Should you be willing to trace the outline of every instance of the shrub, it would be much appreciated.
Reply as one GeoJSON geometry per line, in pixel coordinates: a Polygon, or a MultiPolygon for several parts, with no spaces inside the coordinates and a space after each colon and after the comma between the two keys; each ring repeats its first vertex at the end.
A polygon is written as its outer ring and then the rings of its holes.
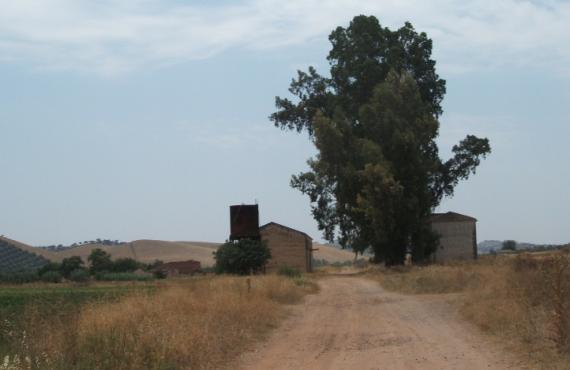
{"type": "Polygon", "coordinates": [[[132,272],[138,269],[139,267],[139,263],[135,260],[132,258],[120,258],[112,262],[112,266],[111,271],[114,272],[132,272]]]}
{"type": "Polygon", "coordinates": [[[90,279],[90,275],[88,271],[87,270],[83,268],[79,268],[79,269],[74,270],[70,273],[69,278],[69,280],[76,282],[85,282],[89,280],[90,279]]]}
{"type": "Polygon", "coordinates": [[[154,262],[147,264],[140,264],[141,268],[146,271],[153,271],[164,264],[164,262],[160,260],[156,259],[154,262]]]}
{"type": "Polygon", "coordinates": [[[40,276],[49,271],[60,271],[61,267],[61,264],[52,262],[50,262],[39,269],[38,272],[39,276],[40,276]]]}
{"type": "Polygon", "coordinates": [[[69,278],[71,273],[76,270],[82,268],[84,264],[83,260],[78,256],[71,256],[73,257],[64,258],[61,263],[59,271],[60,271],[64,278],[69,278]]]}
{"type": "Polygon", "coordinates": [[[203,267],[201,268],[201,272],[204,274],[211,274],[216,272],[216,270],[214,266],[206,266],[208,267],[203,267]]]}
{"type": "Polygon", "coordinates": [[[266,243],[260,241],[244,239],[236,242],[227,242],[218,248],[214,255],[216,262],[215,268],[217,273],[225,273],[242,275],[246,275],[252,273],[260,272],[271,257],[270,251],[266,243]]]}
{"type": "Polygon", "coordinates": [[[0,274],[0,282],[12,284],[22,284],[26,283],[35,282],[39,280],[39,276],[37,272],[23,271],[19,272],[9,273],[4,273],[0,274]]]}
{"type": "Polygon", "coordinates": [[[281,275],[286,276],[290,278],[297,278],[301,277],[301,272],[296,268],[288,266],[284,265],[286,266],[281,266],[278,270],[278,274],[281,275]]]}
{"type": "Polygon", "coordinates": [[[159,269],[160,270],[157,270],[153,271],[153,276],[157,279],[164,279],[168,276],[167,275],[164,271],[159,269]]]}
{"type": "Polygon", "coordinates": [[[58,271],[48,271],[41,275],[41,279],[43,282],[56,283],[60,283],[62,279],[62,274],[58,271]]]}
{"type": "Polygon", "coordinates": [[[504,240],[502,244],[502,250],[508,250],[515,251],[517,248],[517,242],[513,240],[504,240]]]}
{"type": "Polygon", "coordinates": [[[113,264],[111,260],[111,255],[99,248],[92,250],[92,251],[88,257],[88,261],[90,262],[90,271],[95,274],[101,272],[107,272],[112,270],[113,264]]]}

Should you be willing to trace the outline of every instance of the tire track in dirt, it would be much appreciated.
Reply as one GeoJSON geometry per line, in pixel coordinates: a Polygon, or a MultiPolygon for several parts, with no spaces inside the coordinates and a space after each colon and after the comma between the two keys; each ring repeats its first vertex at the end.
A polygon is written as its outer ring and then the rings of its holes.
{"type": "Polygon", "coordinates": [[[261,344],[253,351],[245,354],[239,362],[244,369],[419,369],[425,370],[440,369],[525,369],[524,364],[492,345],[476,328],[461,320],[453,308],[437,296],[410,296],[387,292],[380,287],[378,283],[358,276],[335,276],[322,279],[319,283],[321,289],[319,294],[308,296],[303,304],[292,308],[291,315],[267,342],[261,344]]]}

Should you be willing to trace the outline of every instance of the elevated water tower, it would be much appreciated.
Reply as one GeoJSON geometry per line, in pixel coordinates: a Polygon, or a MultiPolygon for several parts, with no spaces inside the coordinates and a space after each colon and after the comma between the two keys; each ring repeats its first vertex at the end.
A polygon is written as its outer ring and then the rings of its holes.
{"type": "Polygon", "coordinates": [[[259,225],[259,212],[258,205],[234,205],[230,206],[230,241],[245,239],[260,240],[259,225]]]}

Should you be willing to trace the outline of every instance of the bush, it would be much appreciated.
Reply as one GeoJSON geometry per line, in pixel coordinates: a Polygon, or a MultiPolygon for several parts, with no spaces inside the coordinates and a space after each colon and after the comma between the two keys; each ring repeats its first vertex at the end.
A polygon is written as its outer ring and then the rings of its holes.
{"type": "Polygon", "coordinates": [[[301,277],[301,272],[296,268],[288,266],[284,265],[286,266],[281,266],[278,270],[278,274],[281,275],[286,276],[290,278],[297,278],[301,277]]]}
{"type": "Polygon", "coordinates": [[[69,280],[73,281],[74,282],[85,282],[89,280],[90,279],[90,275],[88,271],[84,268],[80,268],[72,271],[69,276],[69,280]]]}
{"type": "Polygon", "coordinates": [[[66,279],[69,278],[72,272],[83,267],[84,263],[80,256],[72,256],[71,257],[65,258],[62,260],[59,271],[66,279]]]}
{"type": "Polygon", "coordinates": [[[262,271],[267,262],[271,257],[270,251],[266,243],[256,240],[249,240],[245,239],[235,242],[227,242],[218,248],[214,255],[216,262],[215,268],[217,273],[225,273],[243,275],[247,275],[251,273],[256,273],[262,271]]]}
{"type": "Polygon", "coordinates": [[[132,272],[138,269],[139,267],[139,263],[135,260],[132,258],[120,258],[112,262],[112,272],[132,272]]]}
{"type": "Polygon", "coordinates": [[[517,247],[517,242],[513,240],[504,240],[502,244],[502,250],[505,250],[516,251],[517,247]]]}
{"type": "Polygon", "coordinates": [[[35,282],[39,280],[39,276],[37,272],[21,271],[23,272],[8,273],[4,273],[0,274],[0,282],[4,283],[15,284],[21,284],[35,282]]]}
{"type": "Polygon", "coordinates": [[[107,272],[111,271],[113,267],[113,263],[111,260],[111,255],[99,248],[95,248],[97,249],[93,249],[88,257],[88,261],[90,262],[90,271],[95,274],[103,272],[107,272]]]}
{"type": "Polygon", "coordinates": [[[41,275],[41,279],[43,282],[56,283],[60,283],[62,280],[62,275],[59,271],[55,271],[51,270],[46,272],[41,275]]]}
{"type": "Polygon", "coordinates": [[[99,273],[94,277],[99,281],[149,281],[155,278],[151,275],[147,274],[143,275],[131,273],[99,273]]]}
{"type": "Polygon", "coordinates": [[[156,270],[153,272],[153,276],[157,279],[164,279],[168,276],[167,275],[163,270],[156,270]]]}
{"type": "Polygon", "coordinates": [[[39,269],[38,272],[39,276],[40,276],[49,271],[60,271],[61,267],[61,264],[52,262],[50,262],[39,269]]]}

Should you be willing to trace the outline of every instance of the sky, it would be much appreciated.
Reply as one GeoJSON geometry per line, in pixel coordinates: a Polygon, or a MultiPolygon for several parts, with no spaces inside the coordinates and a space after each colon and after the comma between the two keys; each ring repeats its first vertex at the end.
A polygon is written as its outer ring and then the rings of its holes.
{"type": "Polygon", "coordinates": [[[313,65],[322,74],[327,74],[328,35],[336,26],[347,26],[354,15],[375,15],[383,26],[398,28],[407,20],[433,39],[438,74],[448,82],[438,142],[442,156],[448,158],[451,147],[469,133],[490,138],[492,153],[469,180],[459,184],[454,197],[443,201],[437,212],[456,211],[478,218],[478,240],[505,239],[539,243],[570,243],[570,1],[466,0],[283,1],[81,0],[7,0],[0,2],[0,234],[33,245],[66,244],[95,238],[224,241],[229,235],[229,204],[259,203],[261,223],[272,221],[302,230],[317,240],[323,239],[311,215],[309,199],[289,186],[290,176],[308,169],[306,162],[316,152],[306,134],[279,130],[267,118],[275,109],[274,96],[289,97],[287,89],[297,70],[313,65]]]}

